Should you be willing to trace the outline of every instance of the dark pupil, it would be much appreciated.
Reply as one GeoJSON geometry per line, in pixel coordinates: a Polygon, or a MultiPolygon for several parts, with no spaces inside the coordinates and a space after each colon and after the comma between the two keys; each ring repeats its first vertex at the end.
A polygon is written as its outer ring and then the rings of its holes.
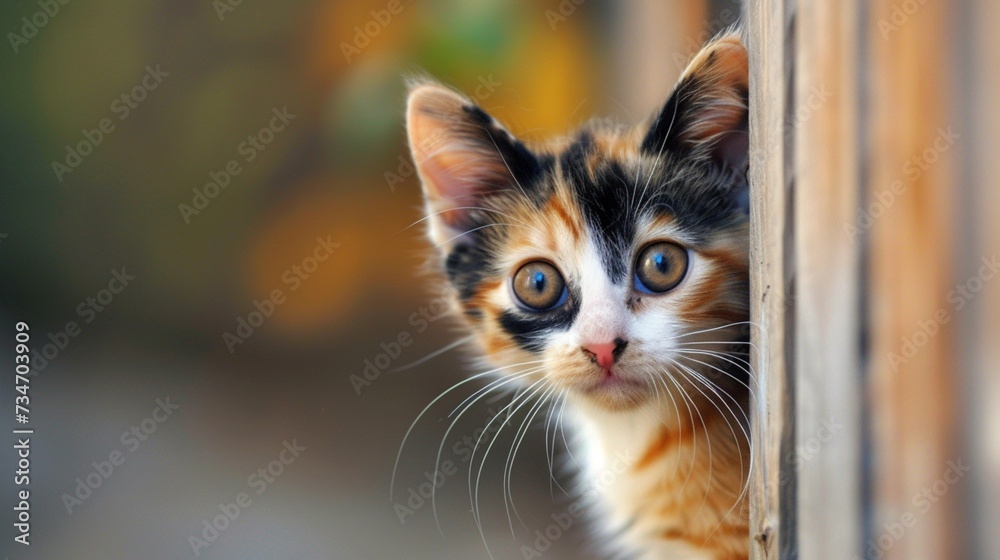
{"type": "Polygon", "coordinates": [[[658,271],[662,274],[666,272],[668,263],[666,258],[663,253],[658,253],[653,257],[653,261],[658,271]]]}
{"type": "Polygon", "coordinates": [[[545,273],[536,270],[532,278],[533,286],[536,291],[540,293],[544,291],[546,280],[545,273]]]}

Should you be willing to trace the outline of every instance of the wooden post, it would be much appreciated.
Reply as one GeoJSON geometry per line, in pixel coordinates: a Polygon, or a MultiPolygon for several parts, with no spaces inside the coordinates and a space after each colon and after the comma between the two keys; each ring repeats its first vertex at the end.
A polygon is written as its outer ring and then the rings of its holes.
{"type": "Polygon", "coordinates": [[[753,468],[750,486],[751,558],[757,560],[791,557],[795,549],[795,477],[789,478],[788,452],[794,447],[794,387],[790,367],[794,315],[790,312],[791,288],[790,248],[793,237],[791,203],[792,184],[790,141],[784,134],[787,118],[792,41],[790,24],[795,9],[791,2],[761,0],[748,3],[746,34],[750,63],[749,121],[750,139],[751,225],[751,319],[755,323],[751,336],[755,344],[751,356],[758,381],[752,416],[754,441],[753,468]]]}
{"type": "Polygon", "coordinates": [[[861,553],[862,516],[861,511],[861,405],[862,401],[860,341],[861,251],[862,234],[852,227],[856,219],[860,192],[859,141],[859,76],[862,62],[858,46],[861,29],[857,2],[848,0],[841,2],[804,2],[799,6],[796,25],[795,103],[791,114],[795,144],[795,348],[796,430],[795,471],[798,481],[798,505],[799,557],[804,558],[847,560],[861,553]]]}
{"type": "Polygon", "coordinates": [[[861,408],[863,402],[860,339],[861,325],[861,244],[865,236],[854,227],[860,196],[859,138],[860,74],[864,64],[859,55],[861,24],[856,0],[834,2],[799,2],[795,30],[794,106],[790,114],[794,143],[795,194],[794,199],[795,340],[796,446],[792,475],[797,476],[798,556],[807,559],[849,560],[861,554],[862,517],[861,500],[862,433],[861,408]]]}
{"type": "Polygon", "coordinates": [[[957,124],[948,109],[954,85],[951,23],[955,2],[914,2],[904,11],[894,0],[876,0],[867,21],[871,47],[871,145],[869,213],[871,280],[871,410],[873,422],[873,524],[866,548],[874,545],[885,559],[914,560],[964,557],[957,507],[960,491],[947,490],[927,507],[917,503],[920,492],[943,479],[949,463],[959,458],[956,405],[958,374],[954,349],[955,309],[946,296],[954,284],[955,249],[953,203],[957,197],[952,159],[967,137],[962,130],[956,144],[947,134],[957,124]],[[892,529],[903,524],[905,531],[892,529]]]}
{"type": "MultiPolygon", "coordinates": [[[[969,244],[960,254],[959,270],[965,271],[966,277],[981,266],[981,259],[1000,257],[1000,194],[996,179],[1000,174],[1000,141],[997,136],[1000,125],[1000,108],[996,101],[1000,85],[1000,43],[995,36],[1000,23],[1000,4],[994,0],[968,0],[962,3],[961,19],[955,27],[964,31],[960,39],[962,50],[956,62],[963,91],[958,104],[961,127],[967,140],[959,151],[961,178],[960,238],[969,244]]],[[[984,283],[982,291],[960,318],[958,336],[965,389],[962,409],[968,411],[964,418],[966,453],[972,466],[966,488],[969,522],[969,557],[979,560],[1000,558],[1000,533],[997,529],[997,521],[1000,517],[1000,406],[1000,323],[1000,276],[984,283]]]]}
{"type": "Polygon", "coordinates": [[[858,48],[862,22],[857,2],[819,3],[771,0],[748,3],[747,34],[751,65],[751,300],[757,350],[754,356],[759,381],[755,422],[756,448],[751,517],[754,543],[752,559],[805,558],[846,560],[862,552],[861,457],[863,427],[861,420],[862,387],[860,338],[861,246],[864,236],[852,235],[849,226],[856,218],[860,195],[859,124],[861,58],[858,48]]]}

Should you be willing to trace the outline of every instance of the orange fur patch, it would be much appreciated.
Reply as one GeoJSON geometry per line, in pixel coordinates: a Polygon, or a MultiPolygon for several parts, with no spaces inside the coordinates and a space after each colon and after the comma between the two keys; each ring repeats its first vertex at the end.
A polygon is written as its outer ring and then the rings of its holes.
{"type": "Polygon", "coordinates": [[[663,426],[655,439],[649,446],[646,451],[636,462],[634,466],[634,470],[639,471],[646,469],[671,449],[691,441],[695,436],[694,431],[697,426],[691,425],[690,429],[686,430],[682,427],[676,430],[663,426]]]}

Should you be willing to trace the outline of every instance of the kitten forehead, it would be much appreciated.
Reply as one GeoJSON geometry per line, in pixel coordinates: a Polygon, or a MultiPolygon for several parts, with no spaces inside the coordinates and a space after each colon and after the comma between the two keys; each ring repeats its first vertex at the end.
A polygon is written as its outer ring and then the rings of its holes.
{"type": "Polygon", "coordinates": [[[619,284],[627,282],[631,248],[635,243],[639,225],[648,219],[673,220],[691,243],[704,241],[714,233],[737,224],[744,219],[737,207],[732,185],[739,182],[732,170],[706,165],[702,162],[687,160],[668,153],[654,158],[639,151],[631,135],[617,129],[584,129],[557,157],[558,165],[554,170],[579,206],[586,225],[593,235],[600,253],[603,266],[612,281],[619,284]]]}

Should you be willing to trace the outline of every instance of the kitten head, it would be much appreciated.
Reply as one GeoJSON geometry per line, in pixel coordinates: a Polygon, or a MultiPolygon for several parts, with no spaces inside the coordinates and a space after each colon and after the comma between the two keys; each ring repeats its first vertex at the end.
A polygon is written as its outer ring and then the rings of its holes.
{"type": "Polygon", "coordinates": [[[633,129],[590,124],[571,137],[530,146],[514,137],[482,109],[451,89],[425,81],[412,85],[407,106],[408,138],[424,191],[430,236],[438,251],[457,305],[488,360],[528,386],[533,383],[609,410],[632,410],[689,381],[683,370],[708,361],[725,347],[708,345],[742,340],[742,329],[733,325],[747,320],[747,107],[748,75],[746,51],[736,36],[727,34],[706,46],[694,59],[655,118],[633,129]]]}

